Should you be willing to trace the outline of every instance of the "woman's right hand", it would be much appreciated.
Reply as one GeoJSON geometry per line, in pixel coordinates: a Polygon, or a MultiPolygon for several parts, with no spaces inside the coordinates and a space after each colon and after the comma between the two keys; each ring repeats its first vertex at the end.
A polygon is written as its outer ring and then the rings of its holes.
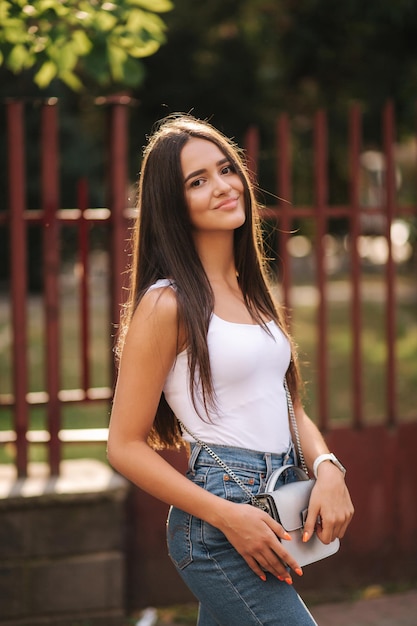
{"type": "Polygon", "coordinates": [[[295,560],[285,549],[285,544],[292,539],[281,525],[265,512],[258,508],[248,504],[240,504],[224,501],[224,510],[222,514],[222,522],[217,526],[243,558],[256,575],[265,580],[265,571],[292,585],[292,579],[287,569],[286,564],[301,577],[302,571],[299,565],[295,560]]]}

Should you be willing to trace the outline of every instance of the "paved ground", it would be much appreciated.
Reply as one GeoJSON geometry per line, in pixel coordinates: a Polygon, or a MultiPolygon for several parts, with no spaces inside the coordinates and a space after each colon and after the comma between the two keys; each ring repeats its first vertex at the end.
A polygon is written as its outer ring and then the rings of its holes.
{"type": "MultiPolygon", "coordinates": [[[[319,626],[417,626],[417,588],[401,593],[387,594],[380,597],[312,606],[311,611],[319,626]]],[[[165,615],[158,620],[154,609],[148,609],[143,616],[143,622],[139,619],[137,626],[190,626],[194,622],[189,620],[180,622],[165,615]]]]}
{"type": "Polygon", "coordinates": [[[401,593],[385,595],[377,598],[323,605],[312,607],[311,611],[320,626],[417,626],[417,589],[401,593]]]}

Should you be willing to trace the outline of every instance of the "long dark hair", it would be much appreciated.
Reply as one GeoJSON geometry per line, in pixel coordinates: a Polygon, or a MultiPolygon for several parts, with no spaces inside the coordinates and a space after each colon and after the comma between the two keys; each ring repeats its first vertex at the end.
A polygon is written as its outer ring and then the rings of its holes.
{"type": "MultiPolygon", "coordinates": [[[[158,124],[145,147],[138,192],[138,216],[134,230],[132,263],[130,271],[130,294],[122,318],[118,347],[120,353],[127,327],[135,309],[148,288],[159,279],[170,278],[176,287],[179,319],[185,331],[190,372],[190,390],[194,405],[196,372],[202,389],[203,403],[206,409],[215,407],[215,401],[207,342],[207,333],[214,306],[213,292],[195,247],[186,201],[180,157],[183,147],[191,137],[205,139],[215,144],[230,161],[243,182],[246,220],[234,233],[234,255],[239,284],[247,307],[253,318],[269,332],[264,320],[273,318],[288,336],[282,310],[274,302],[268,287],[258,208],[249,174],[240,149],[210,124],[188,115],[176,114],[166,118],[158,124]]],[[[149,439],[150,444],[157,448],[177,446],[181,439],[176,419],[162,394],[154,424],[149,439]]],[[[294,355],[288,373],[289,386],[293,395],[297,393],[299,377],[294,355]]]]}

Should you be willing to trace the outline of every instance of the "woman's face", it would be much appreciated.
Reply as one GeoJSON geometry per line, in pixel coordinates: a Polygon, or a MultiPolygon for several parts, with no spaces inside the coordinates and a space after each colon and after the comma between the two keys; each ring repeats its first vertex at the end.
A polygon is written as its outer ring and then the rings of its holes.
{"type": "Polygon", "coordinates": [[[181,162],[186,198],[190,219],[195,231],[218,231],[233,230],[241,226],[245,221],[244,185],[233,165],[217,145],[207,140],[195,137],[191,137],[184,146],[181,153],[181,162]]]}

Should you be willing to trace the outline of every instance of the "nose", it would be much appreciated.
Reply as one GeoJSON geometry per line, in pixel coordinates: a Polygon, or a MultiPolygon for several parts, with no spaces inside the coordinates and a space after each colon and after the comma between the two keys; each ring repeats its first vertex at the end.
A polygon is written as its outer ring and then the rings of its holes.
{"type": "Polygon", "coordinates": [[[214,194],[218,196],[229,192],[231,188],[231,186],[227,179],[223,176],[222,175],[218,175],[215,180],[214,187],[214,194]]]}

